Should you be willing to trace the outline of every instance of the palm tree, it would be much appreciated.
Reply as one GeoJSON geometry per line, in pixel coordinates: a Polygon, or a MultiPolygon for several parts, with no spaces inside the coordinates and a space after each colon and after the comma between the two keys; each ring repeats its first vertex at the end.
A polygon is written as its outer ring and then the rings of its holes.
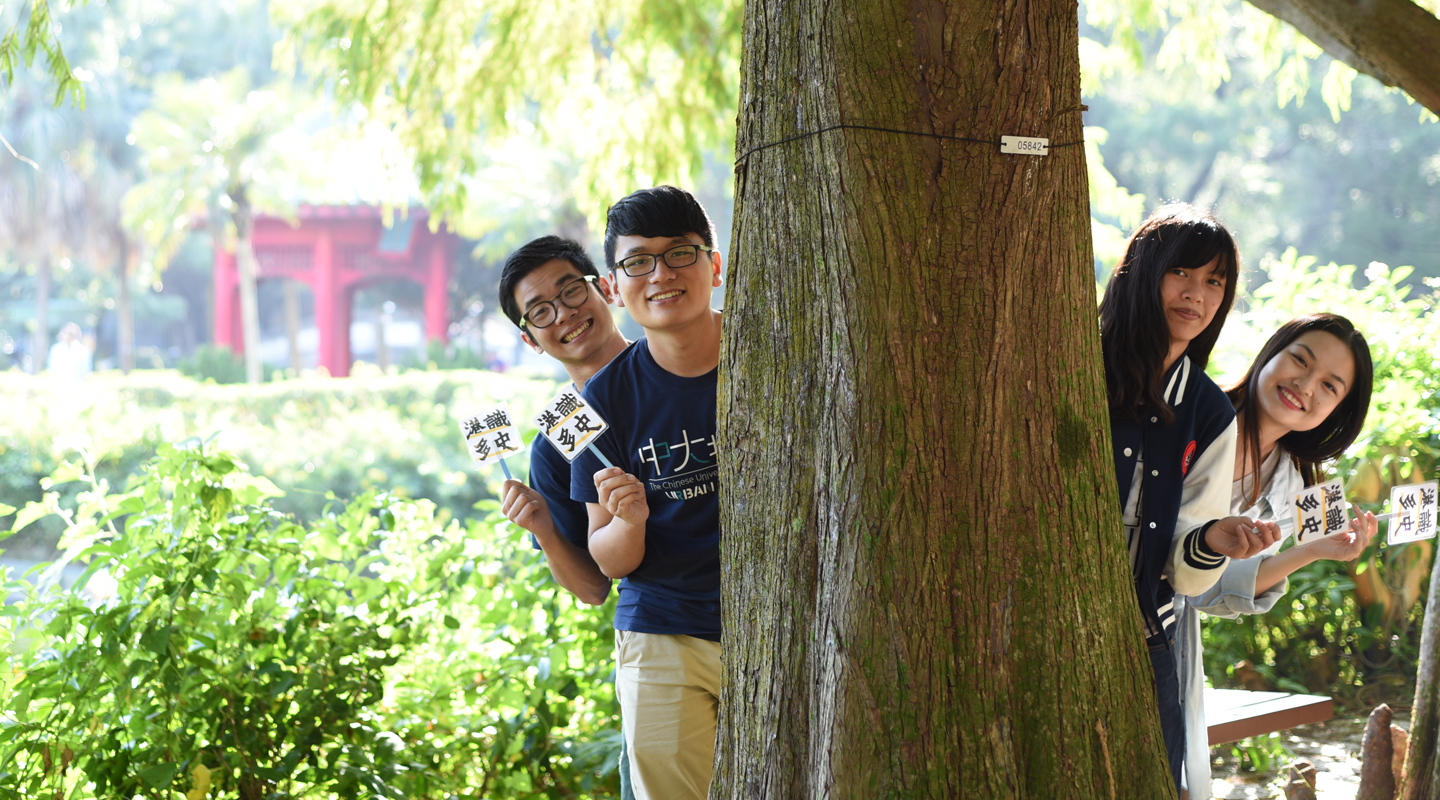
{"type": "Polygon", "coordinates": [[[262,381],[256,289],[257,266],[250,238],[257,213],[285,214],[293,207],[300,185],[308,136],[296,126],[296,102],[285,83],[254,89],[245,70],[238,68],[218,76],[188,82],[175,75],[158,80],[151,109],[136,117],[131,133],[142,152],[143,180],[129,191],[124,202],[126,226],[155,249],[157,266],[163,266],[189,228],[203,218],[210,221],[217,248],[234,241],[240,277],[242,336],[248,383],[262,381]]]}

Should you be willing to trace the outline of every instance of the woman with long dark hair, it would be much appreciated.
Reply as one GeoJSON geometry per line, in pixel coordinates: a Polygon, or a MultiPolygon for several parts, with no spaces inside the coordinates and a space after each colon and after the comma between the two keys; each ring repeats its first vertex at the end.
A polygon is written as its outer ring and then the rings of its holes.
{"type": "MultiPolygon", "coordinates": [[[[1294,319],[1277,330],[1262,348],[1243,377],[1226,393],[1237,414],[1238,441],[1231,487],[1231,509],[1236,514],[1277,520],[1285,538],[1293,534],[1292,503],[1303,488],[1323,481],[1323,465],[1339,456],[1355,441],[1363,427],[1373,386],[1373,368],[1367,341],[1348,319],[1334,314],[1313,314],[1294,319]]],[[[1189,744],[1186,771],[1191,800],[1210,799],[1210,769],[1202,700],[1204,683],[1199,612],[1227,617],[1268,612],[1288,589],[1288,576],[1299,568],[1323,559],[1350,561],[1360,556],[1377,530],[1376,518],[1368,512],[1359,514],[1345,533],[1277,552],[1283,540],[1257,557],[1231,561],[1214,587],[1180,605],[1177,641],[1189,744]]]]}
{"type": "Polygon", "coordinates": [[[1230,480],[1235,454],[1235,412],[1225,395],[1203,372],[1234,298],[1239,268],[1238,252],[1231,234],[1210,215],[1183,203],[1158,208],[1131,236],[1124,256],[1108,283],[1100,308],[1102,341],[1116,470],[1130,559],[1156,687],[1167,756],[1178,792],[1187,745],[1174,645],[1176,595],[1201,595],[1218,580],[1228,561],[1257,555],[1279,538],[1275,524],[1230,515],[1230,480]]]}

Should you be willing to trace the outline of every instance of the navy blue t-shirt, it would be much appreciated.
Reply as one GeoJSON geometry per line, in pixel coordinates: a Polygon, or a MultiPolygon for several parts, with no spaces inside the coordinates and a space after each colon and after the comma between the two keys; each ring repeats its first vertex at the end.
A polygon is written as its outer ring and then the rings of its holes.
{"type": "MultiPolygon", "coordinates": [[[[545,499],[557,529],[563,537],[579,548],[588,550],[588,515],[585,504],[572,500],[570,496],[571,482],[571,465],[543,435],[537,435],[531,447],[529,474],[529,485],[540,493],[545,499]]],[[[536,550],[541,548],[532,534],[532,545],[536,550]]]]}
{"type": "MultiPolygon", "coordinates": [[[[649,516],[646,526],[645,555],[638,567],[621,581],[614,628],[636,632],[687,635],[718,642],[720,638],[720,606],[719,519],[716,423],[718,370],[690,379],[664,371],[654,360],[643,337],[631,345],[588,382],[581,396],[612,426],[594,442],[612,463],[645,482],[649,516]]],[[[571,472],[571,497],[578,502],[599,503],[593,475],[604,467],[588,450],[575,459],[571,472]]]]}

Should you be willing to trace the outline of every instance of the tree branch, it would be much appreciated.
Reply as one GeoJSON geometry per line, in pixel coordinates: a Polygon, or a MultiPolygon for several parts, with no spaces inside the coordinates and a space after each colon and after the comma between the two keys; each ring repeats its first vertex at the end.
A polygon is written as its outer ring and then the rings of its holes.
{"type": "Polygon", "coordinates": [[[1249,0],[1253,5],[1292,25],[1333,57],[1388,86],[1401,88],[1430,110],[1440,114],[1440,19],[1410,0],[1249,0]]]}

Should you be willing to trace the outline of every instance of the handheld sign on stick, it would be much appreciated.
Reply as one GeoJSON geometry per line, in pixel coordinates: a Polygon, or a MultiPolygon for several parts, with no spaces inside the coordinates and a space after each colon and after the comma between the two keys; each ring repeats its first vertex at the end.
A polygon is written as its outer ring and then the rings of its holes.
{"type": "Polygon", "coordinates": [[[568,461],[572,462],[585,448],[593,453],[606,468],[613,467],[611,463],[593,444],[594,440],[608,428],[608,424],[596,413],[594,408],[587,405],[575,389],[565,389],[545,406],[535,419],[540,431],[568,461]]]}
{"type": "Polygon", "coordinates": [[[1390,513],[1385,516],[1390,518],[1387,540],[1390,545],[1417,541],[1436,537],[1437,482],[1431,481],[1426,483],[1392,487],[1390,499],[1390,513]]]}
{"type": "Polygon", "coordinates": [[[506,407],[500,405],[465,419],[460,424],[469,452],[477,463],[484,464],[498,461],[507,480],[513,478],[503,457],[524,451],[525,445],[506,407]]]}
{"type": "Polygon", "coordinates": [[[1303,489],[1296,497],[1294,512],[1297,545],[1304,545],[1344,532],[1348,527],[1349,523],[1344,494],[1344,486],[1339,478],[1303,489]]]}

